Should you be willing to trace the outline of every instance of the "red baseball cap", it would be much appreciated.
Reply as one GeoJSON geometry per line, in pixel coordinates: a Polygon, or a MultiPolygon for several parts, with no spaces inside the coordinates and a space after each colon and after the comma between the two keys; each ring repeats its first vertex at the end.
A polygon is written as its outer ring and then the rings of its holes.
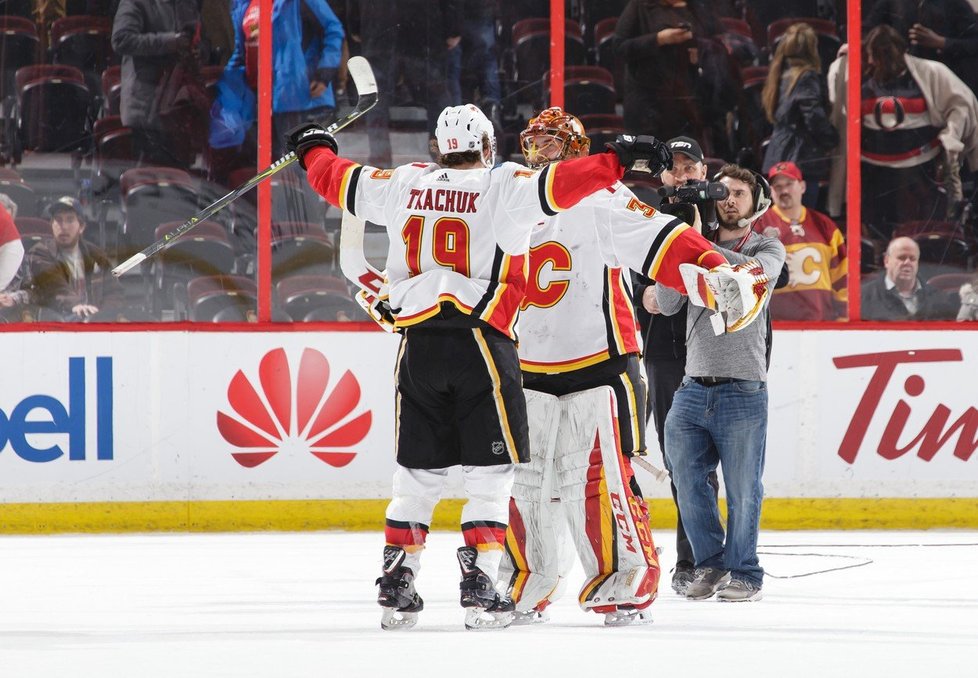
{"type": "Polygon", "coordinates": [[[768,172],[768,179],[772,181],[776,175],[784,175],[796,181],[803,181],[803,176],[801,171],[796,164],[790,161],[785,161],[774,164],[768,172]]]}

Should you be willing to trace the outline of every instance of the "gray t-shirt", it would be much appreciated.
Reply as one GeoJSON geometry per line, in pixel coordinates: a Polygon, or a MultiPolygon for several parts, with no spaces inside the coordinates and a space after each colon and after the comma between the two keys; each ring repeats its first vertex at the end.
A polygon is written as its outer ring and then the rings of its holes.
{"type": "MultiPolygon", "coordinates": [[[[751,325],[737,332],[715,336],[710,319],[713,311],[691,304],[687,304],[687,347],[686,376],[732,378],[756,381],[766,381],[767,372],[766,367],[767,307],[751,325]]],[[[772,293],[785,260],[785,248],[778,239],[751,232],[738,253],[731,250],[740,242],[740,238],[721,242],[714,247],[734,265],[756,258],[770,278],[768,286],[772,293]]],[[[657,285],[655,289],[658,303],[663,314],[672,315],[680,311],[687,297],[663,285],[657,285]]]]}

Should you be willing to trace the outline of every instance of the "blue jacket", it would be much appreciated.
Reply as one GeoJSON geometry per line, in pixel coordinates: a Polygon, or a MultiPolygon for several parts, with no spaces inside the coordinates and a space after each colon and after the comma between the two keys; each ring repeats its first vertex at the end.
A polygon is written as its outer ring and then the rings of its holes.
{"type": "MultiPolygon", "coordinates": [[[[331,84],[317,99],[310,99],[309,83],[319,69],[334,69],[339,68],[344,31],[341,23],[325,0],[274,0],[272,21],[273,113],[300,111],[321,107],[336,107],[331,84]],[[302,24],[300,16],[301,2],[305,4],[323,27],[323,37],[312,39],[304,53],[302,47],[302,24]]],[[[237,82],[244,82],[245,58],[245,40],[242,23],[251,0],[234,0],[231,12],[235,36],[235,49],[225,69],[225,77],[237,82]]]]}

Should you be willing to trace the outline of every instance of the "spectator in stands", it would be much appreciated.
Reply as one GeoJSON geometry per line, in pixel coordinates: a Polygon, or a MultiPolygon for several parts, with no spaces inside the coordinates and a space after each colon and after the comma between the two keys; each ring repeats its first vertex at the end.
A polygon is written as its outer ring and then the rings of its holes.
{"type": "MultiPolygon", "coordinates": [[[[647,277],[632,272],[633,298],[643,338],[643,357],[649,384],[646,416],[651,415],[654,421],[660,449],[665,456],[665,422],[675,394],[684,379],[686,362],[686,309],[684,304],[672,315],[663,315],[657,300],[655,283],[647,277]]],[[[673,167],[665,170],[660,175],[663,185],[674,188],[690,181],[706,180],[707,170],[700,145],[693,138],[677,137],[666,142],[673,153],[673,167]]],[[[670,481],[670,486],[677,509],[676,564],[672,574],[672,589],[683,596],[689,583],[693,578],[695,560],[690,543],[682,524],[682,516],[676,497],[676,486],[670,481]]],[[[686,202],[685,207],[695,210],[693,218],[681,217],[702,232],[702,218],[696,206],[686,202]]],[[[708,473],[708,481],[717,493],[719,488],[716,470],[708,473]]],[[[677,204],[674,196],[666,199],[673,205],[677,204]]],[[[660,211],[669,212],[670,206],[661,206],[660,211]]]]}
{"type": "Polygon", "coordinates": [[[916,57],[943,62],[974,92],[978,86],[978,17],[967,0],[877,0],[863,16],[863,27],[864,33],[881,24],[892,26],[898,34],[910,43],[909,53],[916,57]]]}
{"type": "Polygon", "coordinates": [[[416,105],[424,107],[426,116],[425,129],[432,142],[436,120],[441,111],[449,105],[449,92],[446,74],[447,52],[460,42],[462,30],[462,3],[458,0],[360,0],[358,29],[351,28],[361,39],[363,56],[371,62],[380,92],[385,93],[367,119],[370,147],[368,164],[377,167],[389,167],[393,164],[389,131],[391,105],[416,105]],[[398,84],[404,87],[398,95],[398,84]]]}
{"type": "Polygon", "coordinates": [[[121,90],[120,111],[122,123],[133,129],[133,148],[141,165],[159,165],[187,168],[192,164],[198,149],[188,147],[183,138],[175,138],[166,131],[160,115],[159,91],[164,77],[181,58],[193,59],[200,17],[198,0],[121,0],[113,22],[112,47],[121,58],[121,90]]]}
{"type": "Polygon", "coordinates": [[[615,50],[625,64],[624,103],[624,125],[630,132],[666,138],[685,135],[704,141],[713,156],[727,152],[724,126],[725,114],[736,105],[737,93],[725,50],[716,38],[720,31],[716,18],[700,0],[631,0],[623,11],[616,27],[615,50]],[[715,121],[721,129],[712,129],[715,121]],[[708,127],[712,131],[705,136],[708,127]]]}
{"type": "Polygon", "coordinates": [[[822,75],[816,32],[807,24],[799,23],[789,27],[775,50],[762,94],[762,100],[767,119],[775,126],[764,156],[763,168],[766,173],[778,162],[790,161],[796,164],[807,178],[804,205],[813,209],[818,205],[819,182],[828,178],[831,161],[830,152],[838,145],[839,135],[828,119],[828,102],[825,79],[822,75]]]}
{"type": "Polygon", "coordinates": [[[9,295],[11,284],[17,277],[24,254],[24,248],[14,221],[17,211],[17,205],[5,194],[0,194],[0,307],[8,308],[13,305],[13,301],[9,295]]]}
{"type": "Polygon", "coordinates": [[[978,321],[978,273],[970,283],[963,284],[959,291],[961,306],[957,316],[957,321],[978,321]]]}
{"type": "MultiPolygon", "coordinates": [[[[978,169],[978,101],[968,87],[943,64],[906,54],[906,41],[891,27],[883,24],[870,31],[863,43],[863,62],[866,69],[862,87],[862,218],[880,238],[890,239],[895,224],[916,220],[945,219],[948,199],[961,200],[961,181],[954,181],[963,160],[972,171],[978,169]],[[942,177],[948,177],[947,196],[941,191],[942,177]]],[[[844,74],[847,58],[843,55],[833,69],[844,74]]],[[[837,97],[833,106],[844,106],[844,98],[837,97]]]]}
{"type": "Polygon", "coordinates": [[[948,320],[954,318],[959,308],[955,297],[928,285],[918,278],[920,250],[916,242],[906,237],[897,237],[890,242],[883,259],[884,269],[882,275],[861,286],[862,319],[887,321],[902,320],[948,320]]]}
{"type": "Polygon", "coordinates": [[[461,42],[448,49],[447,80],[451,104],[457,105],[467,101],[476,102],[497,127],[501,129],[501,114],[500,109],[501,93],[498,70],[499,66],[496,48],[496,25],[498,10],[498,0],[461,0],[463,15],[461,26],[461,42]],[[469,84],[473,80],[479,92],[479,97],[475,97],[469,84]]]}
{"type": "MultiPolygon", "coordinates": [[[[285,132],[303,122],[313,121],[327,126],[334,118],[336,105],[332,84],[340,64],[344,29],[326,0],[274,0],[272,21],[273,109],[273,154],[278,157],[284,154],[284,140],[285,132]]],[[[259,0],[234,0],[232,6],[232,20],[235,36],[234,52],[227,64],[219,91],[219,105],[240,110],[247,106],[253,108],[254,95],[258,87],[259,0]]],[[[252,112],[250,119],[255,121],[256,115],[252,112]]]]}
{"type": "Polygon", "coordinates": [[[800,168],[794,162],[781,162],[772,166],[768,174],[771,186],[774,205],[755,222],[754,229],[766,236],[778,238],[785,246],[789,280],[787,286],[775,290],[769,306],[773,320],[828,320],[845,319],[847,307],[847,253],[842,234],[834,221],[824,214],[803,205],[802,198],[806,189],[806,182],[800,168]]]}
{"type": "Polygon", "coordinates": [[[55,201],[49,208],[53,237],[42,241],[33,246],[27,256],[31,284],[28,301],[40,307],[39,320],[116,320],[124,307],[124,291],[119,282],[111,273],[112,264],[104,252],[82,239],[85,225],[78,201],[68,195],[55,201]]]}

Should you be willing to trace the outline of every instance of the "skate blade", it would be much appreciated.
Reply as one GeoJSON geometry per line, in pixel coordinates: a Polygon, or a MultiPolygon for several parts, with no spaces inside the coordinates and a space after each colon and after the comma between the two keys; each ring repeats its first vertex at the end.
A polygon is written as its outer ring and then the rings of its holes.
{"type": "Polygon", "coordinates": [[[418,617],[418,612],[413,612],[399,611],[392,608],[383,608],[383,612],[381,622],[381,629],[391,631],[410,629],[416,625],[418,617]]]}
{"type": "Polygon", "coordinates": [[[634,610],[620,610],[618,611],[606,613],[604,622],[605,626],[612,627],[617,627],[648,624],[653,622],[651,615],[646,612],[634,610]]]}
{"type": "Polygon", "coordinates": [[[468,630],[480,631],[504,629],[513,624],[513,612],[489,612],[482,608],[467,608],[465,611],[465,628],[468,630]]]}
{"type": "Polygon", "coordinates": [[[550,619],[549,612],[543,611],[530,610],[526,612],[514,612],[512,626],[527,626],[546,623],[550,619]]]}

